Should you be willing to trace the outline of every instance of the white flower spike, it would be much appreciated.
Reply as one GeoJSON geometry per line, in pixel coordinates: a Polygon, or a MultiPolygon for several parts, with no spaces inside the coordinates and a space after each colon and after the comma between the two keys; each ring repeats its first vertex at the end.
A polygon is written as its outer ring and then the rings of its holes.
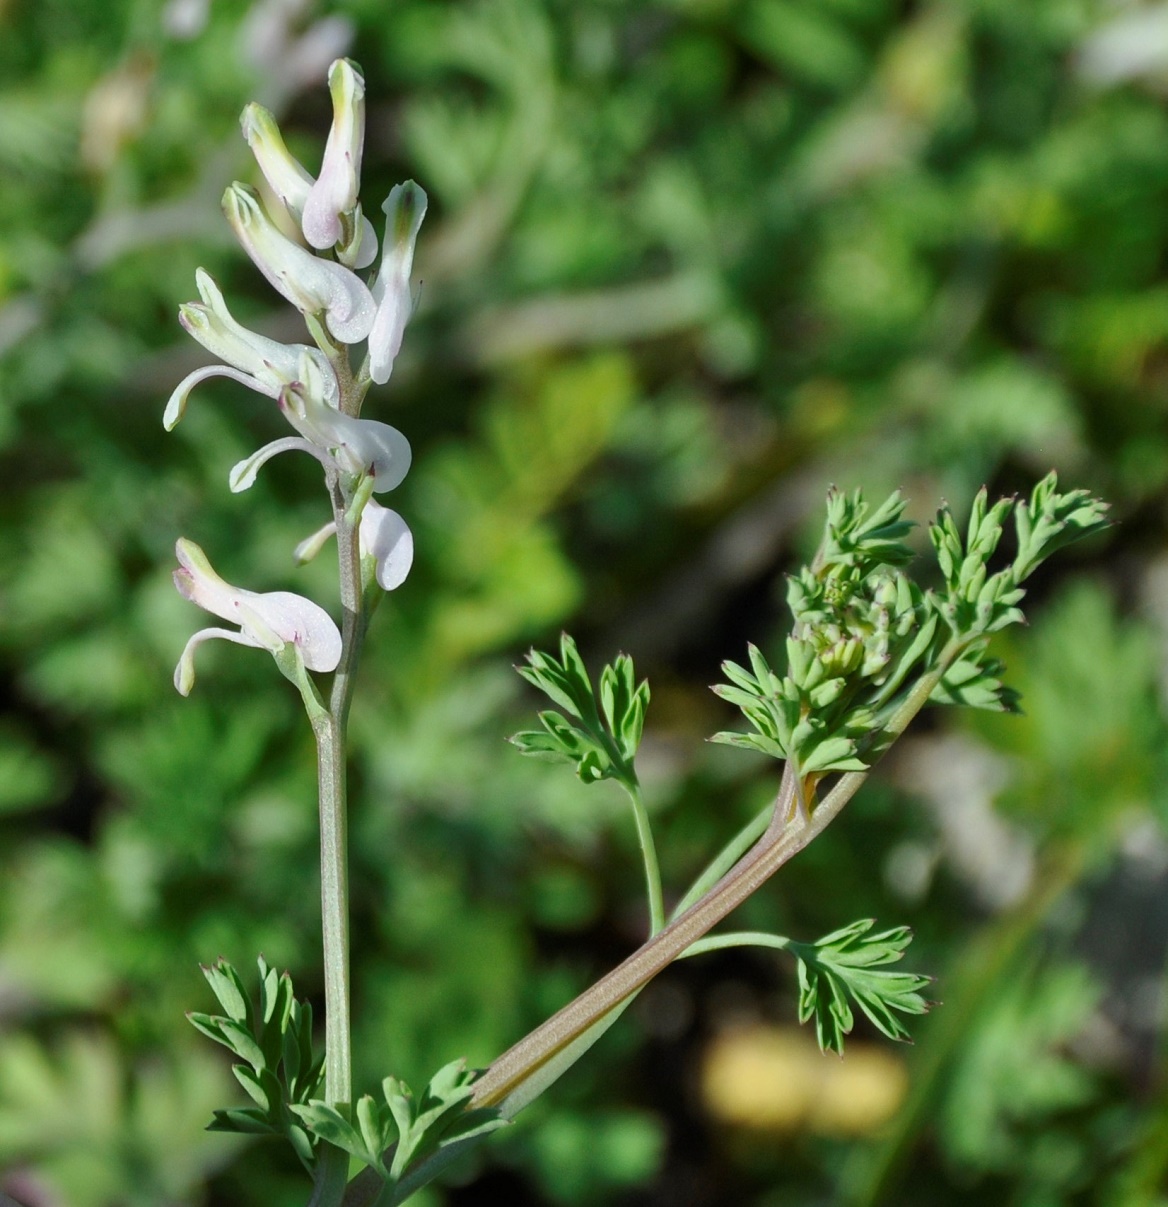
{"type": "Polygon", "coordinates": [[[370,290],[354,273],[342,265],[316,256],[288,238],[273,224],[253,190],[237,182],[225,192],[223,200],[224,211],[245,251],[277,291],[305,314],[324,314],[325,325],[337,340],[350,344],[359,342],[369,335],[376,309],[370,290]]]}
{"type": "Polygon", "coordinates": [[[342,637],[335,623],[321,607],[304,597],[288,592],[255,593],[231,586],[215,573],[202,549],[192,541],[180,538],[175,545],[179,566],[172,577],[181,595],[209,612],[239,625],[239,631],[214,627],[202,630],[189,638],[176,667],[173,683],[183,696],[189,695],[195,681],[194,654],[199,645],[208,639],[219,638],[268,651],[279,658],[291,643],[308,670],[324,672],[335,670],[342,652],[342,637]]]}
{"type": "Polygon", "coordinates": [[[383,206],[387,219],[381,266],[372,292],[377,308],[369,338],[370,375],[373,382],[384,385],[389,379],[394,361],[400,349],[405,328],[413,309],[410,281],[416,239],[427,209],[427,195],[413,180],[394,186],[383,206]]]}
{"type": "Polygon", "coordinates": [[[196,384],[212,376],[227,376],[268,397],[277,398],[283,387],[296,379],[302,355],[307,354],[319,368],[325,400],[332,406],[339,405],[339,390],[335,376],[322,352],[304,345],[285,345],[250,331],[236,322],[212,278],[201,268],[196,271],[196,282],[203,303],[188,303],[180,307],[180,324],[203,346],[226,361],[226,365],[206,366],[191,373],[176,388],[167,404],[163,422],[166,430],[172,430],[182,417],[191,391],[196,384]]]}

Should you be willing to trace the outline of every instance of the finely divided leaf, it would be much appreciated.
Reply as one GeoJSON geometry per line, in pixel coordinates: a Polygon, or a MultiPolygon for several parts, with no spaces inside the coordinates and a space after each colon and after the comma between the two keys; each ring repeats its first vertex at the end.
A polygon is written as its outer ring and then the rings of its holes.
{"type": "Polygon", "coordinates": [[[873,919],[856,922],[811,944],[790,943],[790,949],[798,957],[799,1017],[802,1023],[814,1018],[820,1048],[843,1053],[843,1037],[851,1031],[855,1021],[850,1003],[854,1003],[884,1035],[897,1040],[910,1039],[900,1015],[925,1013],[930,1005],[920,993],[930,979],[917,974],[888,971],[885,966],[899,962],[912,937],[906,926],[872,935],[873,919]]]}

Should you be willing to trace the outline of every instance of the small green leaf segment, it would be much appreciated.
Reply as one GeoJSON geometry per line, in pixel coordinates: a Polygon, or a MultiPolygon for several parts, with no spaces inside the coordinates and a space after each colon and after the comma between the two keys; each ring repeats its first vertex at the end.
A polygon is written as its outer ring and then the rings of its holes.
{"type": "Polygon", "coordinates": [[[725,948],[750,946],[789,951],[797,958],[800,1023],[814,1019],[820,1049],[843,1054],[843,1037],[853,1031],[854,1015],[848,1000],[854,1001],[877,1029],[891,1039],[906,1040],[910,1037],[898,1014],[924,1014],[930,1005],[919,992],[929,984],[929,978],[918,974],[888,971],[886,966],[900,961],[911,939],[911,931],[903,927],[872,935],[873,919],[857,921],[811,944],[797,943],[783,936],[757,932],[741,932],[708,936],[695,942],[682,956],[687,957],[725,948]]]}
{"type": "Polygon", "coordinates": [[[444,1066],[430,1081],[420,1099],[415,1100],[408,1086],[392,1076],[383,1079],[380,1101],[366,1094],[357,1103],[353,1122],[344,1111],[318,1100],[292,1108],[310,1134],[323,1139],[363,1162],[381,1178],[385,1186],[378,1201],[387,1204],[403,1202],[422,1182],[407,1178],[407,1171],[430,1159],[429,1181],[437,1171],[435,1157],[450,1158],[474,1140],[479,1140],[506,1123],[494,1109],[465,1109],[472,1092],[473,1073],[467,1071],[462,1060],[444,1066]]]}
{"type": "Polygon", "coordinates": [[[294,1113],[321,1091],[324,1073],[324,1053],[314,1054],[312,1034],[313,1012],[309,1002],[296,1000],[289,974],[279,974],[260,957],[258,961],[260,989],[257,1002],[251,1000],[236,969],[224,959],[202,971],[225,1014],[190,1013],[188,1017],[197,1030],[230,1050],[242,1062],[232,1066],[234,1075],[256,1105],[215,1111],[210,1130],[282,1136],[288,1140],[307,1171],[312,1172],[316,1164],[315,1141],[294,1113]]]}
{"type": "Polygon", "coordinates": [[[586,784],[612,778],[624,788],[631,803],[644,866],[650,917],[650,935],[656,934],[665,924],[663,896],[654,839],[634,765],[651,693],[646,680],[637,685],[632,659],[623,653],[601,671],[599,683],[599,707],[590,677],[572,637],[562,634],[559,658],[534,650],[527,655],[527,665],[517,668],[520,674],[569,715],[547,709],[538,714],[543,730],[517,732],[510,740],[526,755],[571,765],[586,784]]]}

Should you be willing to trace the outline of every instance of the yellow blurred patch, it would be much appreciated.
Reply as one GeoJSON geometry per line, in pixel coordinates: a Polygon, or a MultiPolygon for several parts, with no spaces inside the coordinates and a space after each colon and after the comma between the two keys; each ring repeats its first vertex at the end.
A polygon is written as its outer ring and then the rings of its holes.
{"type": "Polygon", "coordinates": [[[85,98],[79,149],[81,164],[90,172],[105,173],[113,167],[122,151],[139,137],[147,125],[150,90],[155,76],[155,63],[151,55],[135,54],[95,83],[85,98]]]}
{"type": "Polygon", "coordinates": [[[821,1052],[806,1032],[795,1028],[752,1026],[718,1036],[706,1050],[701,1071],[701,1095],[706,1109],[716,1120],[734,1126],[781,1133],[808,1131],[823,1135],[859,1136],[876,1130],[893,1116],[905,1097],[909,1080],[902,1060],[881,1046],[849,1041],[843,1058],[821,1052]]]}

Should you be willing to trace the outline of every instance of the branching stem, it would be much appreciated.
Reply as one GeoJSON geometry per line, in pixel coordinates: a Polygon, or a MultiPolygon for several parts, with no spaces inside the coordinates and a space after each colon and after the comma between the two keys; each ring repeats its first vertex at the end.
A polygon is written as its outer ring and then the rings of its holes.
{"type": "MultiPolygon", "coordinates": [[[[844,773],[808,818],[800,817],[795,809],[799,788],[794,771],[787,765],[767,828],[756,844],[704,895],[622,963],[493,1062],[476,1084],[472,1107],[500,1105],[533,1074],[613,1008],[668,966],[757,890],[784,864],[827,828],[867,778],[868,771],[844,773]]],[[[924,705],[963,645],[955,639],[945,647],[934,670],[920,680],[888,720],[885,730],[888,743],[901,733],[924,705]]]]}

